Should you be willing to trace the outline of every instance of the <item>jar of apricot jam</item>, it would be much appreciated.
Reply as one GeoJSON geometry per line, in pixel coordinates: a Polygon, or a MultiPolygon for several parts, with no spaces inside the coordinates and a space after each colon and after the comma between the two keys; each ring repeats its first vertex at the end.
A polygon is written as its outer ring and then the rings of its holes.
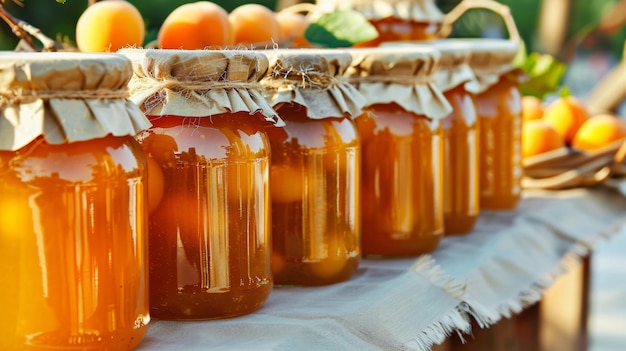
{"type": "Polygon", "coordinates": [[[363,146],[361,194],[362,221],[361,219],[363,256],[413,256],[433,251],[438,245],[444,232],[443,219],[443,130],[440,119],[449,114],[451,107],[435,84],[434,75],[439,66],[440,54],[434,47],[389,47],[349,49],[354,59],[346,74],[368,101],[361,116],[355,119],[363,146]]]}
{"type": "Polygon", "coordinates": [[[318,9],[316,12],[322,13],[331,12],[335,10],[354,10],[363,14],[378,31],[379,36],[372,40],[355,45],[355,47],[375,47],[384,42],[401,41],[425,41],[437,39],[444,16],[433,0],[316,0],[318,9]]]}
{"type": "Polygon", "coordinates": [[[126,86],[132,74],[131,64],[124,56],[109,54],[45,53],[20,53],[0,52],[0,278],[0,350],[132,350],[139,344],[147,330],[149,324],[147,249],[146,158],[133,136],[151,125],[138,108],[127,100],[126,86]]]}
{"type": "Polygon", "coordinates": [[[268,52],[272,72],[263,82],[269,91],[269,100],[285,123],[284,128],[267,127],[272,151],[270,172],[272,207],[272,241],[273,245],[272,266],[275,283],[285,285],[301,285],[312,286],[329,284],[348,280],[356,270],[360,259],[360,209],[359,192],[361,151],[357,129],[351,117],[357,116],[364,101],[358,92],[341,77],[351,60],[350,55],[342,50],[276,50],[268,52]]]}
{"type": "Polygon", "coordinates": [[[266,73],[269,63],[264,55],[253,51],[165,50],[125,50],[119,51],[132,59],[135,73],[130,83],[131,99],[140,106],[153,124],[152,128],[138,138],[147,156],[152,180],[149,192],[150,309],[153,316],[163,319],[216,319],[248,314],[260,308],[266,301],[272,288],[270,265],[269,141],[263,126],[279,122],[262,94],[259,81],[266,73]]]}
{"type": "Polygon", "coordinates": [[[444,180],[443,184],[444,228],[445,234],[466,234],[472,230],[479,216],[480,185],[479,180],[479,125],[477,115],[477,106],[474,93],[478,91],[479,86],[469,65],[470,49],[454,40],[439,40],[431,43],[441,52],[441,64],[435,75],[437,85],[452,106],[452,112],[441,121],[444,132],[444,180]]]}
{"type": "Polygon", "coordinates": [[[514,67],[513,63],[519,48],[518,42],[504,39],[467,39],[462,41],[471,49],[470,65],[480,85],[476,95],[477,111],[480,128],[479,146],[480,200],[480,209],[510,210],[515,208],[521,196],[521,179],[522,175],[521,158],[521,139],[522,117],[521,94],[519,88],[520,71],[514,67]]]}

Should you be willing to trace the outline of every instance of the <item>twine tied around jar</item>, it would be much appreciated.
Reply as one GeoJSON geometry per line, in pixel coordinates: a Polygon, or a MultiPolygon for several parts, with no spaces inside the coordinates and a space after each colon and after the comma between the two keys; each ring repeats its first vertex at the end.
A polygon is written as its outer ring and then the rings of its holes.
{"type": "Polygon", "coordinates": [[[298,70],[291,68],[285,70],[284,72],[280,69],[275,68],[273,72],[265,78],[263,85],[267,90],[278,90],[282,88],[291,89],[295,88],[300,89],[314,89],[327,90],[333,87],[349,83],[347,79],[339,75],[339,77],[317,71],[313,68],[303,68],[298,70]]]}
{"type": "Polygon", "coordinates": [[[89,100],[125,99],[129,98],[129,93],[127,89],[109,89],[87,90],[37,90],[14,89],[10,90],[0,91],[0,108],[6,105],[15,105],[26,102],[37,100],[66,99],[89,100]]]}
{"type": "Polygon", "coordinates": [[[403,85],[411,86],[414,85],[422,85],[429,84],[435,82],[434,76],[430,75],[429,76],[411,75],[367,75],[369,76],[355,77],[353,76],[348,79],[349,84],[372,83],[383,83],[403,85]]]}

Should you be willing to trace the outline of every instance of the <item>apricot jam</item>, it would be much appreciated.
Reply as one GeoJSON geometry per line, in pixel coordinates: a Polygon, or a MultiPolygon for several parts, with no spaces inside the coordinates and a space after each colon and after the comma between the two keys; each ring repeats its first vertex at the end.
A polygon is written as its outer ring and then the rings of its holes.
{"type": "Polygon", "coordinates": [[[264,122],[251,118],[246,111],[233,114],[216,115],[211,118],[195,118],[176,116],[149,116],[154,126],[142,139],[141,144],[149,158],[157,165],[156,171],[161,173],[163,192],[162,198],[149,217],[150,253],[150,300],[152,315],[164,319],[203,319],[229,317],[250,313],[260,308],[269,296],[272,286],[269,268],[269,200],[268,191],[269,143],[262,129],[264,122]]]}
{"type": "Polygon", "coordinates": [[[451,114],[442,120],[444,133],[444,226],[446,234],[465,234],[472,230],[479,216],[479,127],[477,117],[475,98],[461,84],[449,90],[445,91],[444,95],[452,106],[453,110],[451,114]]]}
{"type": "Polygon", "coordinates": [[[443,15],[433,0],[316,0],[318,11],[322,13],[338,10],[352,10],[360,12],[378,31],[379,36],[372,40],[356,44],[354,47],[375,47],[387,42],[422,41],[430,41],[438,38],[443,19],[443,15]]]}
{"type": "Polygon", "coordinates": [[[522,174],[521,161],[521,129],[522,125],[521,108],[521,96],[517,81],[506,76],[502,76],[490,89],[476,96],[477,101],[479,121],[481,127],[480,146],[480,207],[485,209],[504,210],[514,209],[517,205],[521,196],[521,178],[522,174]]]}
{"type": "Polygon", "coordinates": [[[132,73],[131,62],[119,55],[96,55],[65,53],[0,53],[0,170],[0,301],[0,350],[133,350],[141,341],[149,325],[147,249],[146,158],[133,136],[150,125],[140,110],[125,99],[125,87],[132,73]],[[11,128],[3,122],[8,120],[16,122],[11,128]]]}
{"type": "Polygon", "coordinates": [[[348,84],[337,80],[350,62],[350,56],[344,52],[329,50],[279,50],[268,54],[273,72],[264,82],[270,90],[270,97],[278,114],[286,122],[283,128],[267,127],[272,151],[270,174],[272,205],[272,268],[276,284],[313,286],[330,284],[348,280],[356,270],[360,260],[360,210],[359,191],[361,150],[357,129],[350,116],[361,111],[345,110],[341,106],[354,105],[356,92],[348,84]],[[291,100],[293,96],[282,93],[295,90],[304,98],[291,100]]]}
{"type": "Polygon", "coordinates": [[[479,200],[480,194],[479,171],[479,127],[476,102],[474,94],[479,88],[476,78],[469,65],[471,51],[468,47],[454,40],[440,40],[431,42],[441,53],[441,59],[439,68],[435,74],[437,85],[452,106],[452,112],[441,121],[444,132],[444,228],[446,234],[466,234],[472,230],[479,216],[479,200]]]}
{"type": "Polygon", "coordinates": [[[479,89],[476,95],[477,111],[480,128],[479,146],[480,152],[479,160],[480,186],[480,209],[505,210],[510,210],[515,208],[521,196],[521,179],[522,175],[521,160],[521,139],[522,117],[521,94],[519,88],[519,80],[521,76],[513,65],[519,46],[517,42],[509,40],[483,39],[469,39],[460,41],[471,48],[470,65],[480,85],[479,89]]]}
{"type": "Polygon", "coordinates": [[[443,131],[440,119],[451,112],[450,106],[433,83],[440,56],[439,52],[430,47],[407,46],[348,50],[353,56],[353,62],[347,75],[369,102],[362,115],[355,119],[360,134],[363,149],[361,194],[362,220],[362,238],[361,243],[364,256],[411,256],[432,252],[438,245],[444,233],[443,216],[443,131]]]}
{"type": "Polygon", "coordinates": [[[373,19],[369,22],[375,27],[379,34],[378,38],[357,44],[353,47],[374,47],[386,42],[407,41],[429,41],[437,39],[437,34],[440,27],[439,23],[422,22],[406,19],[390,17],[382,19],[373,19]]]}
{"type": "Polygon", "coordinates": [[[264,54],[250,51],[129,50],[122,51],[135,64],[135,73],[130,84],[133,99],[144,111],[154,126],[138,138],[154,170],[153,183],[148,197],[154,210],[149,214],[150,294],[150,310],[155,317],[169,320],[226,318],[248,314],[262,307],[270,294],[273,285],[270,267],[269,139],[264,131],[265,125],[276,122],[275,113],[261,94],[259,80],[267,73],[268,61],[264,54]]]}

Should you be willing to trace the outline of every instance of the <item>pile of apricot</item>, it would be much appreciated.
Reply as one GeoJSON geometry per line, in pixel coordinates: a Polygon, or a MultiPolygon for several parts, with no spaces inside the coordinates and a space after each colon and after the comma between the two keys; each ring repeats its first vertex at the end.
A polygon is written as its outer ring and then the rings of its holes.
{"type": "MultiPolygon", "coordinates": [[[[184,49],[188,50],[240,46],[250,47],[271,46],[277,42],[290,47],[310,47],[303,35],[309,23],[303,14],[291,12],[277,12],[258,4],[243,4],[229,13],[218,4],[208,1],[199,1],[181,5],[173,10],[166,18],[159,28],[156,47],[163,49],[184,49]]],[[[140,47],[145,43],[145,23],[138,9],[129,2],[121,0],[98,1],[86,9],[77,21],[76,32],[77,49],[86,52],[114,52],[123,47],[140,47]]]]}
{"type": "Polygon", "coordinates": [[[522,148],[522,154],[524,158],[535,156],[565,147],[584,152],[594,151],[608,146],[621,140],[626,140],[626,120],[614,114],[606,113],[592,116],[586,106],[574,96],[560,97],[547,104],[535,97],[525,96],[522,101],[523,111],[522,148]]]}

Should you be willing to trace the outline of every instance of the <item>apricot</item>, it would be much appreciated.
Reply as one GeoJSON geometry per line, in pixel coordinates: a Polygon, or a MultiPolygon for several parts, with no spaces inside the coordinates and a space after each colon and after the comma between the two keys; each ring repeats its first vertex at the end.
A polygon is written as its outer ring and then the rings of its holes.
{"type": "Polygon", "coordinates": [[[293,166],[277,164],[270,167],[270,192],[272,201],[284,203],[293,202],[302,200],[304,190],[303,175],[301,170],[293,166]]]}
{"type": "Polygon", "coordinates": [[[544,111],[543,102],[538,98],[534,96],[522,96],[522,116],[524,121],[531,120],[542,119],[544,111]]]}
{"type": "Polygon", "coordinates": [[[570,145],[576,133],[585,121],[589,119],[589,113],[583,104],[573,96],[566,97],[559,97],[547,106],[542,119],[553,126],[567,145],[570,145]]]}
{"type": "Polygon", "coordinates": [[[620,118],[614,115],[608,114],[595,115],[589,119],[580,127],[573,140],[572,147],[583,150],[590,151],[598,149],[607,146],[616,141],[626,138],[626,120],[620,118]]]}
{"type": "Polygon", "coordinates": [[[110,0],[97,2],[86,9],[79,18],[76,27],[76,42],[79,50],[85,52],[114,52],[124,47],[133,46],[142,46],[145,36],[145,23],[138,9],[129,2],[121,0],[110,0]]]}
{"type": "Polygon", "coordinates": [[[200,1],[181,5],[173,10],[166,18],[160,27],[157,38],[158,47],[164,49],[175,49],[198,50],[213,47],[221,47],[233,44],[233,33],[231,25],[228,19],[228,13],[220,6],[214,3],[207,1],[200,1]]]}
{"type": "Polygon", "coordinates": [[[298,13],[284,12],[280,12],[275,16],[280,26],[282,34],[280,40],[283,41],[289,41],[289,46],[296,48],[305,48],[313,46],[304,38],[304,34],[309,25],[309,22],[305,16],[298,13]]]}
{"type": "Polygon", "coordinates": [[[317,278],[328,279],[337,276],[344,268],[347,262],[346,251],[342,239],[335,237],[329,237],[327,240],[327,256],[319,261],[309,263],[311,271],[317,278]]]}
{"type": "Polygon", "coordinates": [[[159,165],[152,156],[147,155],[146,158],[147,162],[148,182],[148,213],[152,213],[156,209],[160,203],[163,197],[164,191],[164,176],[162,171],[159,165]]]}
{"type": "Polygon", "coordinates": [[[281,39],[281,28],[275,12],[262,5],[249,3],[240,6],[234,9],[229,15],[229,19],[233,29],[235,44],[242,44],[244,45],[256,43],[265,43],[276,42],[281,39]]]}
{"type": "Polygon", "coordinates": [[[528,157],[533,156],[560,148],[564,146],[564,142],[557,130],[550,124],[543,120],[530,120],[523,123],[522,136],[522,157],[528,157]]]}

